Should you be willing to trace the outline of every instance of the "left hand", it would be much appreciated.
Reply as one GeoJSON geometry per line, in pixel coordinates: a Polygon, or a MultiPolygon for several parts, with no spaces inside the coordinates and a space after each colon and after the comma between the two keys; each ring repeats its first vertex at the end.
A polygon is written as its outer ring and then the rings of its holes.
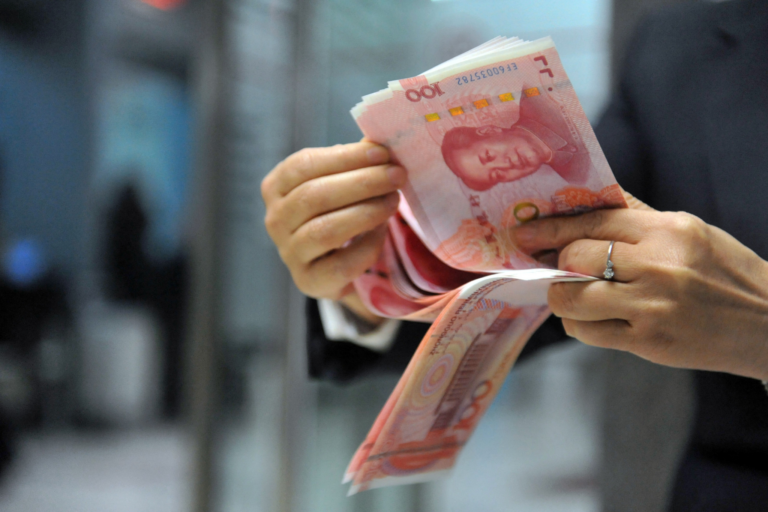
{"type": "Polygon", "coordinates": [[[628,351],[653,362],[669,366],[726,372],[764,380],[768,379],[768,263],[727,233],[687,213],[659,212],[633,199],[632,209],[601,210],[574,217],[549,218],[531,222],[515,229],[514,236],[519,247],[530,254],[546,249],[560,249],[558,268],[601,278],[606,265],[608,247],[611,240],[616,240],[611,259],[614,263],[615,280],[556,284],[549,288],[548,303],[554,314],[561,317],[567,334],[589,345],[628,351]]]}

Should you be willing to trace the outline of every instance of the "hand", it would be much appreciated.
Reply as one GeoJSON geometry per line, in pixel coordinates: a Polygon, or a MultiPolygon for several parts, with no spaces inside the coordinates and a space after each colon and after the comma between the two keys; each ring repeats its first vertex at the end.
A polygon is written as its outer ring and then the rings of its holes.
{"type": "Polygon", "coordinates": [[[354,292],[352,282],[378,259],[386,234],[386,221],[396,211],[399,200],[397,189],[405,183],[406,175],[404,168],[388,165],[389,155],[386,149],[370,142],[363,142],[324,148],[308,148],[295,153],[279,164],[264,178],[261,188],[266,207],[265,226],[300,291],[311,297],[341,300],[351,309],[370,322],[377,323],[382,320],[367,311],[354,292]]]}
{"type": "Polygon", "coordinates": [[[768,263],[724,231],[685,213],[658,212],[632,198],[637,204],[630,209],[596,211],[581,216],[544,219],[516,228],[514,236],[521,249],[531,253],[544,249],[560,248],[558,268],[599,277],[605,270],[609,241],[616,240],[611,259],[614,263],[615,280],[580,283],[558,283],[549,288],[548,303],[554,314],[561,317],[567,334],[589,345],[628,351],[655,363],[670,366],[727,372],[763,380],[768,379],[768,263]]]}

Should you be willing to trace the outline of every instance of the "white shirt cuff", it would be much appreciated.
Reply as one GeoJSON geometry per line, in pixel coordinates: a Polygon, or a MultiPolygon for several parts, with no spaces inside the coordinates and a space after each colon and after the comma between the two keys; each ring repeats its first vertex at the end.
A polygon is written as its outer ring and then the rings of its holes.
{"type": "Polygon", "coordinates": [[[318,306],[324,332],[327,339],[334,341],[348,341],[378,352],[386,352],[393,344],[401,322],[394,319],[386,319],[372,331],[362,334],[358,330],[357,326],[347,317],[343,308],[338,302],[326,299],[318,299],[318,306]]]}

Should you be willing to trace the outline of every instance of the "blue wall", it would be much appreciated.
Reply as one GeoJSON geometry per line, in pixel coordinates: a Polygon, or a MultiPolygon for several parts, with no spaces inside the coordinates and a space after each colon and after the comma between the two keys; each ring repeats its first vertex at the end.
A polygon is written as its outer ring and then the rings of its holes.
{"type": "Polygon", "coordinates": [[[0,179],[0,215],[6,236],[10,238],[35,238],[46,252],[48,261],[68,277],[83,264],[85,255],[83,239],[88,171],[87,102],[85,85],[84,24],[84,1],[69,1],[47,3],[37,32],[20,35],[0,31],[0,155],[3,170],[0,179]]]}

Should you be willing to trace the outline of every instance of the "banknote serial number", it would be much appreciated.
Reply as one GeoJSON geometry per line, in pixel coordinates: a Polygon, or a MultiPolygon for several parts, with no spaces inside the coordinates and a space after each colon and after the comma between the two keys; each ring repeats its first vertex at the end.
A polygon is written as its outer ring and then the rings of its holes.
{"type": "Polygon", "coordinates": [[[505,66],[495,66],[466,75],[460,76],[455,78],[459,86],[506,73],[518,70],[516,63],[512,63],[505,66]]]}

